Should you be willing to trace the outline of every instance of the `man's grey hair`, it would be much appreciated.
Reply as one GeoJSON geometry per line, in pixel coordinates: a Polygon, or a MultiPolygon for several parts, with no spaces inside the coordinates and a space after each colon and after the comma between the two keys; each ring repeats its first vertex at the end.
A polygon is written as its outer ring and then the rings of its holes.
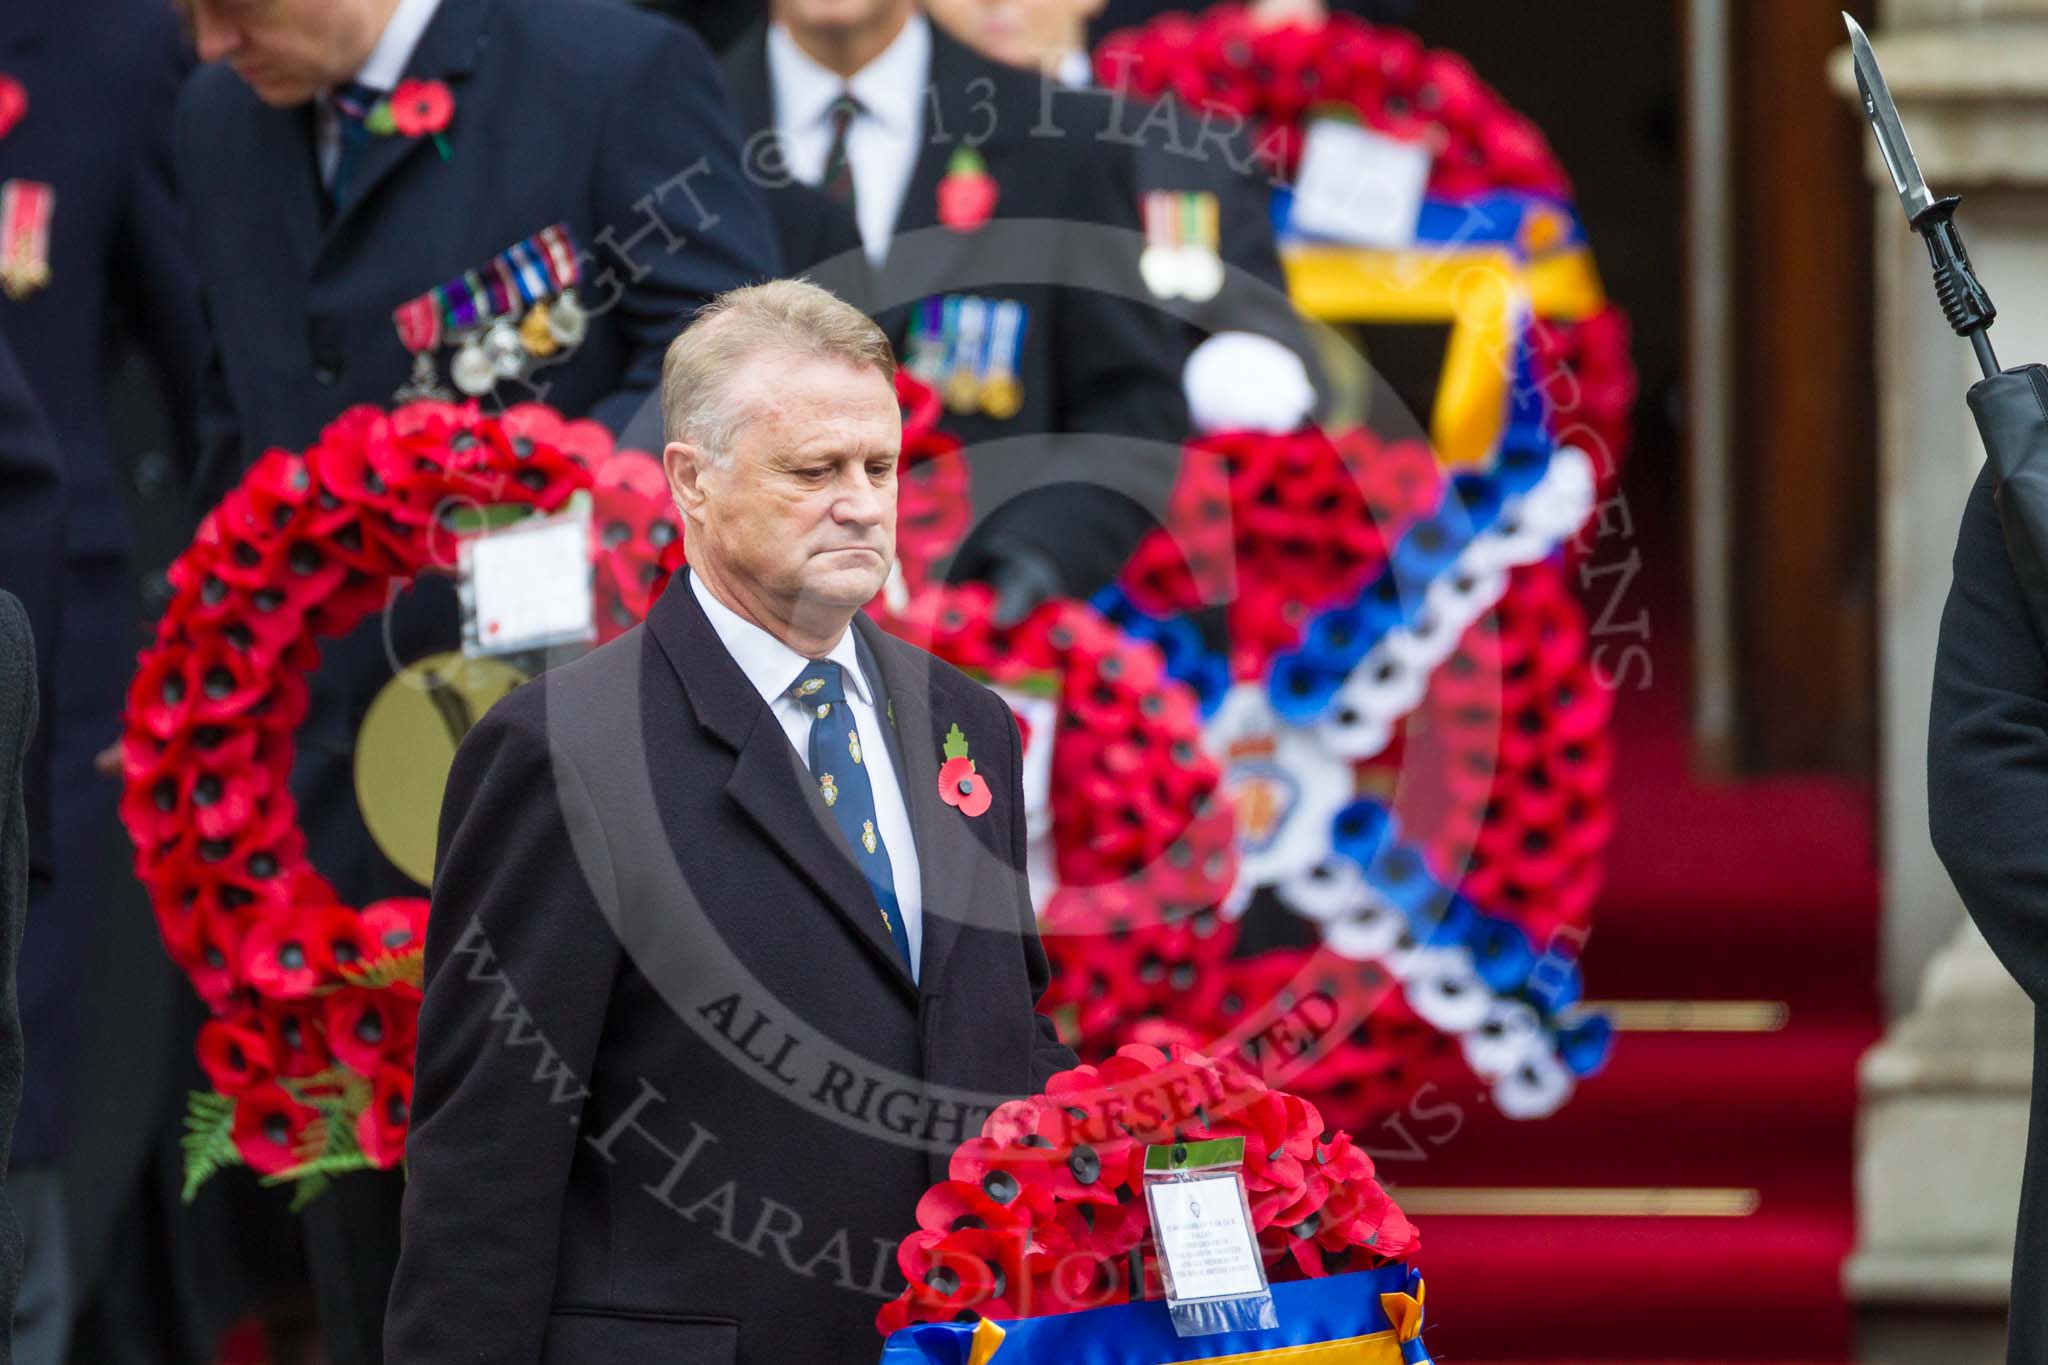
{"type": "Polygon", "coordinates": [[[737,288],[714,297],[668,347],[662,368],[661,397],[665,439],[698,447],[715,466],[730,460],[736,435],[750,415],[730,383],[746,361],[763,354],[800,359],[833,359],[857,368],[871,367],[893,384],[897,365],[888,339],[871,319],[827,290],[799,277],[737,288]]]}

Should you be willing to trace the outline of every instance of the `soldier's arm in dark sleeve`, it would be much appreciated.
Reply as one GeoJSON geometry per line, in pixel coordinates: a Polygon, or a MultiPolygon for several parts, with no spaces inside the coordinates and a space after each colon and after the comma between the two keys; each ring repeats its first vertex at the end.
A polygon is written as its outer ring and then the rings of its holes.
{"type": "Polygon", "coordinates": [[[385,1337],[385,1358],[413,1365],[488,1361],[495,1365],[534,1365],[541,1357],[554,1290],[561,1211],[580,1126],[570,1119],[590,1079],[620,950],[569,840],[571,821],[587,833],[592,809],[571,768],[551,758],[543,710],[537,681],[489,711],[459,747],[446,790],[428,928],[402,1216],[402,1248],[391,1291],[385,1337]],[[534,1034],[544,1040],[548,1064],[537,1067],[534,1034]],[[525,1043],[510,1045],[508,1030],[518,1028],[525,1043]]]}
{"type": "Polygon", "coordinates": [[[704,302],[728,289],[776,277],[782,264],[764,198],[741,166],[738,137],[717,72],[700,39],[682,26],[662,26],[636,65],[621,75],[598,147],[598,221],[606,226],[596,242],[583,244],[597,257],[599,278],[585,296],[599,307],[617,310],[634,350],[616,391],[594,406],[591,415],[619,433],[658,386],[665,348],[704,302]]]}
{"type": "MultiPolygon", "coordinates": [[[[61,456],[54,436],[15,361],[5,336],[0,334],[0,528],[0,587],[20,599],[34,643],[38,690],[43,699],[50,697],[61,601],[65,514],[61,456]]],[[[40,876],[48,876],[50,848],[49,807],[49,747],[46,723],[35,736],[23,765],[31,868],[40,876]]]]}
{"type": "Polygon", "coordinates": [[[1935,664],[1928,760],[1929,819],[1933,842],[1972,917],[2003,964],[2038,1004],[2048,1004],[2048,658],[2029,618],[2003,539],[1988,465],[1968,497],[1954,558],[1954,581],[1943,613],[1935,664]]]}

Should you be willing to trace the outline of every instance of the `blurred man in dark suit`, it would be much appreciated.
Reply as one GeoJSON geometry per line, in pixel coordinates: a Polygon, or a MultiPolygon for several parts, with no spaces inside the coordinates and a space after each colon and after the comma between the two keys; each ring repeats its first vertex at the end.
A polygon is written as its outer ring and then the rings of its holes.
{"type": "Polygon", "coordinates": [[[1087,117],[1047,99],[1036,77],[981,58],[931,23],[911,0],[780,0],[770,22],[730,48],[722,63],[756,175],[813,185],[852,215],[874,272],[875,312],[909,371],[937,387],[949,407],[942,424],[967,444],[979,521],[949,570],[954,578],[983,578],[997,584],[1000,616],[1014,617],[1049,595],[1087,596],[1114,577],[1171,487],[1187,425],[1171,321],[1133,293],[1137,214],[1129,149],[1087,134],[1087,117]]]}
{"type": "MultiPolygon", "coordinates": [[[[1170,97],[1156,110],[1125,88],[1112,72],[1104,127],[1096,134],[1131,143],[1136,157],[1135,206],[1148,238],[1140,272],[1147,291],[1184,320],[1183,386],[1196,427],[1290,431],[1307,418],[1315,401],[1317,364],[1305,328],[1289,302],[1270,211],[1271,187],[1244,132],[1227,123],[1205,125],[1202,115],[1170,97]]],[[[934,20],[982,55],[1081,91],[1097,86],[1086,40],[1088,21],[1102,9],[1103,0],[925,0],[934,20]]]]}
{"type": "Polygon", "coordinates": [[[1016,719],[997,696],[865,617],[894,560],[901,426],[890,343],[864,315],[813,285],[783,280],[734,294],[676,341],[665,380],[665,468],[692,553],[640,628],[510,694],[464,740],[449,783],[428,933],[402,1262],[393,1291],[388,1354],[407,1365],[526,1361],[544,1365],[808,1365],[873,1359],[877,1304],[921,1195],[985,1114],[1073,1062],[1035,1006],[1049,976],[1025,879],[1021,747],[1016,719]],[[734,1048],[733,1013],[791,1041],[734,1048]],[[535,1040],[567,1085],[536,1085],[535,1040]]]}
{"type": "MultiPolygon", "coordinates": [[[[656,386],[663,346],[709,296],[778,270],[768,213],[740,168],[736,136],[705,47],[685,30],[622,6],[560,0],[186,0],[202,61],[179,101],[174,145],[213,334],[203,412],[202,505],[219,495],[265,447],[305,448],[346,406],[430,395],[476,398],[490,408],[534,399],[620,429],[656,386]]],[[[364,712],[398,665],[456,645],[454,593],[442,580],[415,588],[385,619],[325,648],[292,782],[314,863],[351,903],[420,891],[371,841],[355,800],[354,747],[364,712]]],[[[335,1365],[376,1360],[395,1243],[399,1177],[351,1176],[306,1210],[307,1233],[328,1356],[335,1365]]]]}
{"type": "Polygon", "coordinates": [[[125,1096],[130,1121],[113,1130],[80,1132],[74,1118],[106,1074],[79,1051],[101,990],[115,992],[147,1037],[155,1037],[170,983],[149,918],[108,892],[119,782],[94,763],[119,735],[122,698],[141,620],[137,591],[136,532],[121,491],[129,472],[117,459],[107,423],[116,365],[134,346],[146,360],[167,419],[173,467],[190,473],[202,328],[196,283],[171,185],[168,118],[189,60],[175,14],[158,0],[18,0],[0,8],[0,313],[0,324],[50,430],[65,476],[61,613],[39,640],[50,678],[42,702],[52,777],[48,817],[51,882],[35,890],[18,979],[28,1071],[13,1148],[15,1179],[51,1190],[63,1216],[27,1215],[28,1281],[17,1359],[61,1360],[73,1309],[97,1270],[110,1211],[132,1188],[154,1114],[141,1085],[125,1096]],[[150,989],[105,966],[113,939],[151,950],[112,956],[145,965],[150,989]]]}

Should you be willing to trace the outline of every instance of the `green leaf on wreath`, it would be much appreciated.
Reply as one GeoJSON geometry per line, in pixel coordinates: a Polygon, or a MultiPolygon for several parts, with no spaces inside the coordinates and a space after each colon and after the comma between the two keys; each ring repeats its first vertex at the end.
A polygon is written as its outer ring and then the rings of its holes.
{"type": "Polygon", "coordinates": [[[326,1175],[315,1175],[299,1180],[293,1191],[292,1197],[288,1205],[288,1212],[295,1214],[301,1212],[311,1202],[325,1191],[330,1181],[326,1175]]]}
{"type": "Polygon", "coordinates": [[[381,100],[370,109],[364,119],[364,128],[373,135],[387,136],[395,133],[397,130],[390,100],[381,100]]]}
{"type": "Polygon", "coordinates": [[[181,1140],[184,1157],[184,1180],[181,1195],[182,1202],[191,1203],[200,1187],[217,1172],[226,1167],[242,1164],[243,1158],[232,1137],[236,1100],[231,1096],[210,1092],[189,1093],[184,1125],[187,1130],[181,1140]]]}
{"type": "Polygon", "coordinates": [[[943,749],[948,760],[968,757],[968,742],[957,723],[950,727],[944,741],[943,749]]]}
{"type": "MultiPolygon", "coordinates": [[[[355,1121],[368,1099],[366,1081],[359,1102],[351,1106],[346,1095],[338,1096],[331,1090],[305,1101],[317,1107],[321,1115],[309,1123],[294,1153],[300,1159],[293,1166],[262,1178],[262,1183],[270,1187],[290,1183],[295,1186],[290,1208],[295,1213],[323,1193],[334,1176],[371,1168],[375,1165],[361,1150],[355,1131],[355,1121]]],[[[341,1070],[337,1068],[320,1074],[323,1079],[341,1070]]]]}

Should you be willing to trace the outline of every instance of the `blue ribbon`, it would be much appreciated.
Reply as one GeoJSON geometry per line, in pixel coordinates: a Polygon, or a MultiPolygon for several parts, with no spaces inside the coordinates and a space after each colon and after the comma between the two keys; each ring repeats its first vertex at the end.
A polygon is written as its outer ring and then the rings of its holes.
{"type": "MultiPolygon", "coordinates": [[[[1364,1271],[1271,1285],[1278,1327],[1184,1338],[1176,1336],[1165,1301],[1155,1300],[1052,1316],[1004,1321],[1005,1339],[995,1355],[994,1365],[1124,1365],[1133,1360],[1169,1365],[1348,1339],[1395,1330],[1381,1303],[1379,1294],[1407,1292],[1412,1280],[1408,1266],[1395,1264],[1364,1271]]],[[[884,1344],[880,1365],[965,1365],[974,1322],[910,1326],[893,1333],[884,1344]]],[[[1411,1355],[1403,1344],[1403,1361],[1429,1361],[1427,1354],[1411,1355]]]]}

